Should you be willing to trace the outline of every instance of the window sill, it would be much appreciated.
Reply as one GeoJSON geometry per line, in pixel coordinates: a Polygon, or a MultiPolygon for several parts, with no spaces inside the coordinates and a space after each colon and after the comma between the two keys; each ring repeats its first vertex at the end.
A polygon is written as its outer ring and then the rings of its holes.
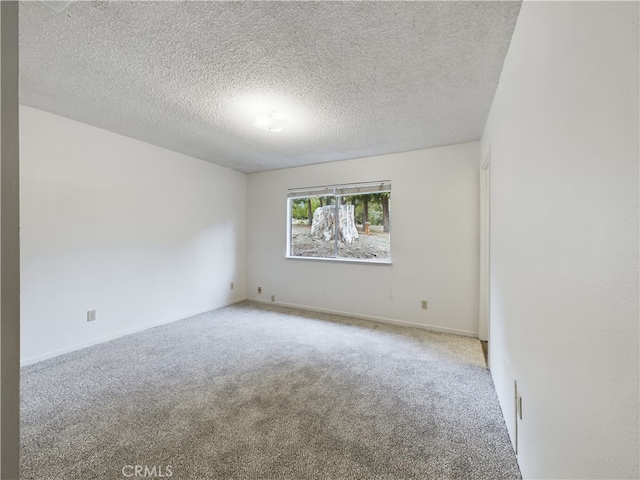
{"type": "Polygon", "coordinates": [[[308,261],[329,262],[338,263],[361,264],[392,266],[392,259],[377,260],[379,259],[364,259],[342,258],[311,257],[297,256],[286,255],[285,258],[287,260],[299,260],[308,261]]]}

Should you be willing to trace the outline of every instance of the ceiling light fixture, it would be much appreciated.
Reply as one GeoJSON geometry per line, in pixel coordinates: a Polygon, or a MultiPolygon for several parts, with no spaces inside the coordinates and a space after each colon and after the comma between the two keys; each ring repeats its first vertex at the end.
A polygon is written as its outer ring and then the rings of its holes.
{"type": "Polygon", "coordinates": [[[41,0],[41,3],[45,4],[47,6],[58,13],[62,12],[65,9],[72,3],[72,1],[46,0],[41,0]]]}
{"type": "Polygon", "coordinates": [[[287,124],[289,120],[285,118],[279,116],[275,110],[266,110],[268,111],[261,112],[255,119],[253,124],[255,127],[274,132],[282,131],[287,124]]]}

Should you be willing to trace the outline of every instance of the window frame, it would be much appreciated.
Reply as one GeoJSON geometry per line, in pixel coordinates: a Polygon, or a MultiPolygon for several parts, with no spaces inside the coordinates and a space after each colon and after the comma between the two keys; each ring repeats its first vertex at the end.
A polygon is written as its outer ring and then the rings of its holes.
{"type": "Polygon", "coordinates": [[[391,180],[386,180],[377,181],[330,185],[288,189],[286,198],[287,206],[287,214],[286,243],[285,258],[289,259],[326,262],[353,263],[358,263],[380,265],[392,265],[391,246],[391,208],[392,202],[389,202],[389,212],[388,216],[389,228],[389,256],[383,259],[357,258],[338,256],[339,237],[338,232],[339,222],[335,221],[334,244],[334,257],[313,257],[296,255],[292,255],[293,247],[292,243],[293,223],[292,210],[293,202],[297,199],[327,197],[334,197],[335,218],[339,218],[339,206],[344,203],[340,200],[346,196],[361,195],[379,193],[391,193],[391,180]]]}

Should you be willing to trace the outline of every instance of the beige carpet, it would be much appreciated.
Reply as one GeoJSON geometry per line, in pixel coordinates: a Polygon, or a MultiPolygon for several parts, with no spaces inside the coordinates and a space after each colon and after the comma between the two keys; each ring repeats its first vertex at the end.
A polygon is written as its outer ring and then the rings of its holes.
{"type": "Polygon", "coordinates": [[[22,479],[135,479],[136,467],[149,478],[212,479],[521,479],[479,340],[246,302],[138,333],[26,367],[22,371],[22,479]]]}

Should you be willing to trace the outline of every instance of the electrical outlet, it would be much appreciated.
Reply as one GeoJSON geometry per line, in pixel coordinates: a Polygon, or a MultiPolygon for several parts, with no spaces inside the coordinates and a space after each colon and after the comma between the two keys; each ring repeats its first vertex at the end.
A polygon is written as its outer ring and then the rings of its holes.
{"type": "Polygon", "coordinates": [[[271,295],[271,301],[274,302],[275,300],[275,295],[271,295]]]}
{"type": "Polygon", "coordinates": [[[426,300],[422,300],[421,303],[421,308],[423,309],[427,309],[428,307],[428,301],[426,300]]]}
{"type": "Polygon", "coordinates": [[[262,294],[262,289],[260,286],[257,288],[258,294],[262,294]]]}
{"type": "Polygon", "coordinates": [[[232,281],[230,284],[230,289],[233,290],[234,288],[234,284],[232,281]]]}
{"type": "Polygon", "coordinates": [[[91,311],[87,311],[87,322],[91,322],[96,320],[96,310],[89,310],[91,311]]]}

